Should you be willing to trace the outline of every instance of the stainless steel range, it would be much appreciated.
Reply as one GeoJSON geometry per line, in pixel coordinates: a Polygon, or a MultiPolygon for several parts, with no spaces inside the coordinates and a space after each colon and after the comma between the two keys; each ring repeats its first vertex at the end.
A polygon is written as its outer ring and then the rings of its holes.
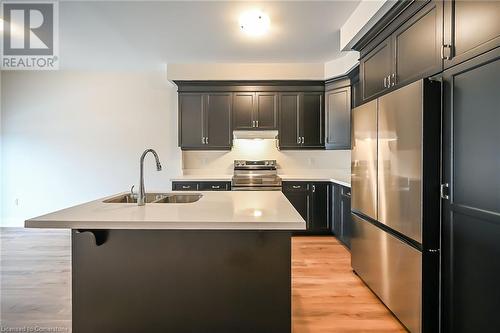
{"type": "Polygon", "coordinates": [[[263,160],[257,161],[235,160],[234,163],[234,174],[232,178],[232,190],[237,191],[249,190],[251,191],[255,190],[270,191],[281,191],[282,182],[280,177],[277,175],[276,160],[263,160]]]}

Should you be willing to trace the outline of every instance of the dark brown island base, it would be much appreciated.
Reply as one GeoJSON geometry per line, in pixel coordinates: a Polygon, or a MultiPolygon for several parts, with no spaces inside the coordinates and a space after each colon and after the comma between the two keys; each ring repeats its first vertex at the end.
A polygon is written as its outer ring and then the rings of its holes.
{"type": "Polygon", "coordinates": [[[161,332],[190,333],[197,332],[240,333],[291,332],[291,233],[282,231],[182,230],[72,230],[72,289],[73,333],[161,332]]]}

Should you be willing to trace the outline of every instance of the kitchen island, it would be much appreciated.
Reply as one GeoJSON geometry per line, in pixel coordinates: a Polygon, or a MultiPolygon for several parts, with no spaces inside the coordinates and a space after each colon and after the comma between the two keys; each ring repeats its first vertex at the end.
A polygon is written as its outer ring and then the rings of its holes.
{"type": "Polygon", "coordinates": [[[190,203],[150,203],[140,207],[133,203],[114,202],[115,196],[94,201],[28,220],[24,223],[27,228],[72,228],[72,286],[73,332],[257,332],[291,332],[291,231],[305,229],[305,222],[281,192],[199,192],[202,198],[190,203]]]}

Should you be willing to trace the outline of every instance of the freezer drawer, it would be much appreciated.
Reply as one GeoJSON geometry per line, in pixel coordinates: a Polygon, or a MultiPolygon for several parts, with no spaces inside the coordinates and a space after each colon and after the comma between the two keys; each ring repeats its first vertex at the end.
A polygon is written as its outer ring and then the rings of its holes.
{"type": "Polygon", "coordinates": [[[412,333],[421,332],[422,312],[422,256],[421,252],[401,241],[383,230],[353,214],[352,219],[352,233],[351,244],[352,266],[355,271],[372,290],[412,333]]]}

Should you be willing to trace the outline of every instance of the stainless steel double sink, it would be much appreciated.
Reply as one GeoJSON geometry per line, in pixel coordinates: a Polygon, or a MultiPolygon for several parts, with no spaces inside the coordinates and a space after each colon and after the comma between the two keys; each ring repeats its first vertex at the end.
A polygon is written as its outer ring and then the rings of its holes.
{"type": "MultiPolygon", "coordinates": [[[[184,194],[162,193],[146,193],[145,198],[145,203],[192,203],[198,201],[202,196],[202,194],[195,194],[197,193],[189,194],[184,194]]],[[[120,195],[107,199],[102,202],[107,203],[125,203],[123,204],[132,203],[137,203],[137,194],[129,194],[120,195]]]]}

